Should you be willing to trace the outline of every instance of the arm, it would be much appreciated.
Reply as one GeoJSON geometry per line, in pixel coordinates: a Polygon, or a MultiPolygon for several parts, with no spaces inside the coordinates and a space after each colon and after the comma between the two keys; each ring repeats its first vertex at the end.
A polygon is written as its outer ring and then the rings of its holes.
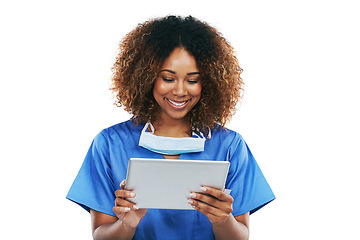
{"type": "Polygon", "coordinates": [[[207,216],[212,225],[214,233],[216,239],[232,239],[247,240],[249,237],[249,213],[244,214],[236,217],[236,218],[231,214],[232,208],[233,198],[228,194],[218,189],[210,187],[203,187],[202,189],[204,193],[191,193],[189,203],[197,210],[201,212],[206,216],[207,216]]]}
{"type": "Polygon", "coordinates": [[[128,239],[132,239],[135,233],[137,227],[141,220],[145,215],[147,213],[147,209],[138,209],[135,204],[125,199],[126,198],[131,198],[135,197],[135,193],[124,189],[125,185],[125,180],[120,183],[121,190],[117,190],[115,193],[116,196],[115,203],[113,210],[117,217],[112,216],[92,210],[91,211],[91,217],[93,237],[96,240],[117,240],[128,239]]]}
{"type": "Polygon", "coordinates": [[[249,213],[248,213],[235,217],[231,214],[222,222],[218,224],[212,224],[215,237],[215,239],[242,239],[246,240],[249,239],[249,213]]]}
{"type": "Polygon", "coordinates": [[[133,229],[128,227],[120,220],[119,220],[115,217],[102,213],[98,212],[94,210],[91,210],[91,217],[93,237],[94,240],[119,239],[119,240],[126,239],[132,239],[136,229],[137,228],[133,229]]]}

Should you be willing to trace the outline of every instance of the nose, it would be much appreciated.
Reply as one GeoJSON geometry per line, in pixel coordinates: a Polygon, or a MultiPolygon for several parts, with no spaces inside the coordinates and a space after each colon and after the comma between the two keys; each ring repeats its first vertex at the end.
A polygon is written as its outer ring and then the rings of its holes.
{"type": "Polygon", "coordinates": [[[186,87],[184,82],[186,81],[178,80],[180,81],[177,81],[174,87],[172,92],[173,92],[174,95],[179,96],[185,96],[187,93],[186,87]]]}

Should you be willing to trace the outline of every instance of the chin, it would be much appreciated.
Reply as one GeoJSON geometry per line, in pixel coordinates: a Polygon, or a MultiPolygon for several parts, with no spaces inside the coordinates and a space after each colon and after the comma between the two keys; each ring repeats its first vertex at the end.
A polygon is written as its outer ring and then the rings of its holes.
{"type": "Polygon", "coordinates": [[[188,112],[184,113],[172,113],[166,112],[166,116],[170,118],[170,119],[177,120],[183,120],[187,119],[187,116],[188,112]]]}
{"type": "Polygon", "coordinates": [[[168,115],[171,119],[178,120],[185,120],[186,116],[187,115],[180,115],[182,116],[176,115],[168,115]]]}

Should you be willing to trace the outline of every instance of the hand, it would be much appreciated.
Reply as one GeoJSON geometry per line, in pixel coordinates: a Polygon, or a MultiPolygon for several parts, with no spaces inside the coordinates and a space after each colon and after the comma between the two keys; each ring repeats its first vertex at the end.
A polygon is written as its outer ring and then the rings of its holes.
{"type": "Polygon", "coordinates": [[[133,192],[125,189],[126,180],[123,180],[120,184],[120,186],[121,190],[117,190],[115,193],[116,197],[115,201],[115,205],[113,208],[113,210],[117,217],[126,225],[131,228],[136,228],[141,220],[145,215],[147,213],[147,209],[140,209],[132,202],[124,198],[133,198],[137,195],[133,192]]]}
{"type": "Polygon", "coordinates": [[[198,193],[192,192],[188,201],[191,206],[195,209],[199,211],[205,215],[209,220],[213,224],[219,224],[226,220],[233,210],[232,207],[233,200],[232,196],[218,189],[206,186],[201,187],[202,193],[198,193]]]}

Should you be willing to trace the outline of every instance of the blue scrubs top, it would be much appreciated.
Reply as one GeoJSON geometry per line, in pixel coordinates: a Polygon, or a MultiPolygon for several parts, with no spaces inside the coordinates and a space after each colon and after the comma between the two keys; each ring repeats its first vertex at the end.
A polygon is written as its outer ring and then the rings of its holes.
{"type": "MultiPolygon", "coordinates": [[[[161,154],[155,153],[139,146],[139,140],[144,124],[136,125],[129,120],[101,131],[94,139],[86,156],[82,166],[67,195],[68,199],[78,204],[88,211],[92,209],[116,217],[112,209],[115,203],[115,191],[120,188],[120,182],[126,178],[128,159],[133,158],[164,158],[161,154]]],[[[234,199],[232,213],[235,217],[248,212],[253,213],[276,198],[275,197],[253,156],[241,135],[231,130],[215,129],[211,135],[211,139],[206,140],[203,152],[181,154],[179,159],[190,160],[199,160],[230,161],[230,166],[225,188],[231,190],[231,194],[234,199]]],[[[211,223],[206,216],[196,210],[183,210],[149,209],[147,213],[138,226],[133,239],[214,239],[211,223]]]]}

